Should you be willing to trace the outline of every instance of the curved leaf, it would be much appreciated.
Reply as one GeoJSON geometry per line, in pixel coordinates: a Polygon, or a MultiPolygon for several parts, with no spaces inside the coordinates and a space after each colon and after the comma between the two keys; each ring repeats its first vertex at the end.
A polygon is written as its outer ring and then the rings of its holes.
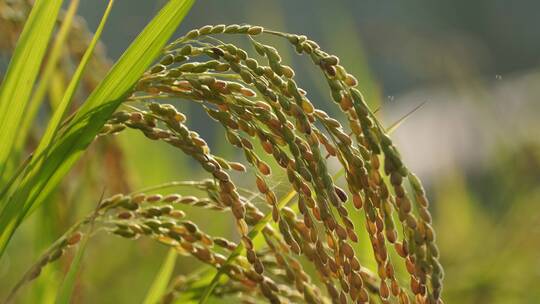
{"type": "Polygon", "coordinates": [[[170,0],[158,14],[146,27],[114,66],[105,78],[92,93],[78,111],[62,133],[45,150],[49,153],[36,155],[29,164],[29,169],[14,193],[7,199],[7,204],[0,214],[0,256],[17,228],[30,210],[40,205],[57,185],[83,153],[110,116],[125,99],[138,79],[159,54],[164,46],[192,5],[195,0],[170,0]]]}
{"type": "Polygon", "coordinates": [[[25,24],[16,46],[5,77],[0,88],[0,137],[2,141],[0,148],[0,182],[5,180],[4,173],[7,168],[14,168],[15,164],[10,158],[23,116],[31,95],[32,90],[40,69],[62,2],[61,0],[37,0],[34,5],[25,24]]]}

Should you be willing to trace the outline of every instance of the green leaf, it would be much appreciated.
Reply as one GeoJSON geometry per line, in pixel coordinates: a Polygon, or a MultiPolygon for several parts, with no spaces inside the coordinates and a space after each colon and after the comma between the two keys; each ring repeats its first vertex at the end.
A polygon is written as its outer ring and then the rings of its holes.
{"type": "Polygon", "coordinates": [[[154,304],[158,303],[160,299],[164,294],[166,290],[169,281],[171,277],[176,263],[177,255],[175,248],[171,248],[164,262],[154,280],[150,288],[147,293],[146,297],[143,303],[146,304],[154,304]]]}
{"type": "Polygon", "coordinates": [[[34,153],[37,155],[41,154],[50,144],[58,129],[63,118],[66,114],[81,80],[83,74],[97,44],[98,43],[115,0],[110,0],[92,40],[84,54],[79,65],[72,78],[68,86],[61,102],[59,106],[54,113],[42,138],[39,145],[34,153]]]}
{"type": "Polygon", "coordinates": [[[46,150],[46,154],[35,155],[29,165],[29,170],[11,196],[3,198],[8,202],[0,214],[0,258],[14,232],[30,210],[40,205],[47,196],[51,193],[73,165],[81,156],[100,130],[104,124],[120,104],[124,101],[139,78],[160,53],[164,46],[192,5],[195,0],[170,0],[158,14],[146,27],[113,67],[104,79],[92,93],[70,121],[46,150]]]}
{"type": "MultiPolygon", "coordinates": [[[[53,79],[59,60],[65,47],[65,43],[72,25],[73,18],[75,15],[80,2],[79,0],[72,0],[67,10],[53,45],[48,56],[36,89],[31,98],[26,109],[19,128],[14,150],[13,161],[17,162],[26,142],[32,124],[50,84],[53,79]]],[[[9,170],[6,174],[12,174],[9,170]]]]}
{"type": "Polygon", "coordinates": [[[0,90],[0,137],[2,141],[0,148],[0,182],[5,180],[4,175],[5,168],[13,168],[17,165],[10,158],[23,116],[31,95],[32,90],[40,69],[62,2],[61,0],[36,0],[16,46],[6,74],[0,90]]]}

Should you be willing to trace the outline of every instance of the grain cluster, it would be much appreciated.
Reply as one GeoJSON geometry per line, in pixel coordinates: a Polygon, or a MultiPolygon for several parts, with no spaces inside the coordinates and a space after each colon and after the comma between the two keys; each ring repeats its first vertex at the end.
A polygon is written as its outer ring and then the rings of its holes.
{"type": "MultiPolygon", "coordinates": [[[[318,44],[305,36],[274,31],[251,25],[208,25],[189,32],[166,47],[160,60],[142,76],[121,109],[110,118],[98,138],[131,129],[136,130],[151,140],[164,142],[192,158],[210,179],[189,184],[207,193],[204,197],[137,193],[115,195],[102,201],[94,214],[77,226],[51,248],[24,280],[34,279],[43,266],[63,255],[64,251],[80,239],[82,228],[90,223],[120,237],[132,239],[147,237],[177,249],[179,253],[192,256],[230,278],[224,283],[220,282],[211,292],[216,297],[240,295],[244,302],[251,303],[262,297],[272,303],[441,303],[443,273],[425,192],[418,178],[405,166],[396,147],[358,89],[358,81],[341,65],[338,57],[322,50],[318,44]],[[294,70],[283,62],[277,49],[263,42],[262,35],[287,40],[298,54],[306,56],[320,72],[327,84],[328,100],[345,119],[336,119],[316,106],[296,81],[294,70]],[[187,125],[188,116],[179,110],[179,105],[190,101],[206,110],[209,118],[219,125],[229,143],[244,155],[244,164],[229,161],[214,154],[205,140],[187,125]],[[184,210],[184,205],[203,208],[208,212],[227,212],[238,231],[238,240],[232,240],[210,235],[191,220],[184,210]],[[240,186],[232,179],[231,170],[253,181],[266,206],[255,204],[252,199],[241,194],[240,186]],[[279,182],[290,186],[294,199],[279,198],[273,186],[273,170],[281,170],[288,180],[279,182]],[[216,37],[243,36],[253,48],[244,49],[238,45],[224,42],[216,37]],[[372,251],[377,269],[366,268],[363,251],[372,251]],[[264,246],[253,244],[257,233],[263,236],[264,246]],[[328,165],[333,158],[340,166],[338,173],[328,165]],[[369,239],[365,245],[359,242],[363,234],[369,239]],[[338,183],[339,173],[344,174],[344,183],[338,183]],[[397,268],[405,268],[407,273],[398,273],[397,268]]],[[[197,275],[183,275],[174,280],[162,302],[169,303],[199,280],[197,275]]]]}
{"type": "Polygon", "coordinates": [[[104,133],[116,133],[126,128],[137,129],[150,139],[163,141],[178,148],[196,160],[216,181],[216,198],[223,207],[230,210],[245,248],[246,268],[240,269],[252,286],[273,304],[293,295],[301,296],[308,303],[324,302],[325,297],[335,303],[368,303],[371,297],[377,297],[384,303],[440,303],[443,276],[425,192],[418,178],[406,168],[397,149],[357,88],[357,80],[340,63],[339,58],[322,50],[317,43],[304,36],[273,31],[250,25],[209,25],[191,31],[166,47],[163,57],[139,81],[130,100],[141,107],[116,113],[104,129],[104,133]],[[173,105],[155,101],[163,98],[180,102],[192,101],[204,108],[209,117],[221,125],[229,143],[242,151],[253,178],[261,195],[267,202],[272,221],[263,228],[266,248],[255,248],[247,232],[265,214],[238,195],[238,188],[227,172],[231,169],[244,171],[244,166],[228,162],[212,154],[206,142],[186,125],[186,116],[173,105]],[[298,54],[306,55],[328,83],[329,100],[346,116],[346,125],[316,107],[296,81],[294,70],[283,62],[277,49],[256,39],[263,34],[286,39],[298,54]],[[275,168],[285,171],[289,183],[297,195],[289,207],[279,205],[279,200],[269,185],[272,173],[270,167],[256,151],[256,144],[276,162],[275,168]],[[357,246],[361,231],[368,234],[377,267],[375,279],[362,265],[357,251],[369,249],[357,246]],[[290,295],[278,283],[273,269],[267,265],[268,253],[261,254],[261,250],[271,252],[274,268],[279,268],[294,285],[290,295]],[[251,44],[253,51],[220,41],[215,35],[243,35],[251,44]],[[346,188],[340,188],[328,165],[330,157],[338,159],[345,176],[346,188]],[[308,277],[302,269],[301,259],[311,262],[318,273],[317,279],[308,277]],[[408,283],[397,277],[395,263],[403,263],[408,272],[408,283]],[[351,213],[360,212],[366,220],[360,223],[352,221],[351,213]],[[322,283],[326,288],[326,296],[313,286],[322,283]]]}

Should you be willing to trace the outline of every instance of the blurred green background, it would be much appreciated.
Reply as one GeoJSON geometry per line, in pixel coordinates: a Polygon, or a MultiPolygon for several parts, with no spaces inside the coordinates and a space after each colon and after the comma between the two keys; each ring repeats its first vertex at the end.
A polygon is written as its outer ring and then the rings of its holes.
{"type": "MultiPolygon", "coordinates": [[[[358,78],[360,87],[385,124],[389,126],[418,105],[426,103],[392,134],[408,166],[422,178],[432,203],[432,210],[446,276],[443,297],[447,303],[538,303],[540,299],[540,91],[540,1],[531,1],[363,1],[283,0],[277,1],[199,0],[178,30],[179,35],[192,28],[210,24],[250,23],[278,30],[305,34],[319,43],[324,50],[339,56],[343,65],[358,78]]],[[[164,144],[151,144],[139,134],[128,132],[112,139],[120,143],[117,152],[104,151],[96,144],[72,174],[86,176],[84,183],[69,178],[51,204],[46,204],[25,223],[15,237],[0,265],[0,294],[6,294],[22,273],[57,236],[94,207],[102,191],[135,189],[168,181],[206,177],[185,156],[164,144]],[[49,231],[50,239],[42,238],[44,230],[49,231]],[[109,189],[111,181],[118,184],[109,189]]],[[[77,288],[75,303],[137,303],[142,300],[168,249],[149,241],[130,241],[102,234],[91,240],[77,288]]],[[[113,60],[119,56],[165,1],[118,0],[103,36],[107,52],[113,60]]],[[[315,69],[285,44],[276,40],[275,45],[297,71],[298,83],[306,89],[315,105],[329,111],[329,98],[315,69]]],[[[190,126],[202,133],[216,154],[239,160],[236,151],[226,146],[216,125],[207,123],[204,113],[194,106],[180,105],[189,116],[190,126]]],[[[61,270],[68,267],[64,261],[52,267],[21,294],[21,303],[45,303],[54,296],[50,282],[59,282],[61,270]]],[[[204,213],[193,209],[192,218],[210,232],[225,235],[233,235],[232,221],[225,216],[208,219],[204,213]]],[[[90,29],[95,29],[107,1],[83,0],[79,12],[87,21],[90,29]]],[[[180,258],[176,268],[176,273],[186,273],[201,266],[191,258],[180,258]]]]}

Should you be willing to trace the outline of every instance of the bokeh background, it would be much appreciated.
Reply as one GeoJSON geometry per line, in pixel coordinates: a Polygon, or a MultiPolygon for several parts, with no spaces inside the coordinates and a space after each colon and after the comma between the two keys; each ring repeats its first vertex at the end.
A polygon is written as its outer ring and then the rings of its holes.
{"type": "MultiPolygon", "coordinates": [[[[384,123],[389,126],[418,106],[423,105],[405,120],[392,135],[409,167],[422,178],[432,203],[432,210],[446,276],[443,297],[447,303],[538,303],[540,297],[540,97],[540,2],[495,0],[407,1],[241,0],[199,0],[178,29],[178,35],[207,24],[249,23],[287,32],[303,33],[319,43],[323,49],[339,56],[343,65],[359,79],[359,86],[384,123]]],[[[55,199],[56,204],[45,204],[16,235],[0,268],[0,294],[5,294],[19,276],[46,246],[79,218],[93,208],[106,184],[102,176],[116,176],[116,170],[125,170],[117,186],[135,189],[168,181],[206,177],[180,153],[164,145],[151,144],[139,134],[128,132],[115,138],[119,145],[113,155],[122,155],[121,159],[104,157],[98,166],[79,166],[75,173],[87,176],[85,184],[68,181],[55,199]],[[50,239],[42,238],[42,230],[50,231],[50,239]]],[[[76,303],[139,303],[144,296],[166,253],[167,249],[150,241],[133,242],[106,235],[99,235],[91,240],[77,288],[76,303]]],[[[112,61],[118,57],[165,1],[117,0],[102,40],[112,61]]],[[[272,40],[284,57],[297,71],[298,81],[318,107],[332,111],[328,106],[330,100],[315,69],[282,41],[272,40]]],[[[216,125],[208,123],[203,113],[194,106],[182,105],[182,109],[190,115],[190,124],[206,138],[216,154],[239,160],[235,150],[226,146],[216,125]]],[[[46,303],[53,295],[46,279],[39,279],[26,288],[21,303],[46,303]]],[[[226,217],[207,218],[207,214],[193,210],[194,221],[206,223],[206,230],[233,235],[232,221],[226,217]]],[[[83,0],[79,12],[87,20],[89,29],[96,28],[107,1],[83,0]]],[[[177,264],[176,273],[188,272],[201,266],[191,259],[182,259],[177,264]]],[[[41,277],[58,277],[65,264],[60,263],[41,277]]],[[[109,153],[95,147],[87,155],[109,153]]]]}

